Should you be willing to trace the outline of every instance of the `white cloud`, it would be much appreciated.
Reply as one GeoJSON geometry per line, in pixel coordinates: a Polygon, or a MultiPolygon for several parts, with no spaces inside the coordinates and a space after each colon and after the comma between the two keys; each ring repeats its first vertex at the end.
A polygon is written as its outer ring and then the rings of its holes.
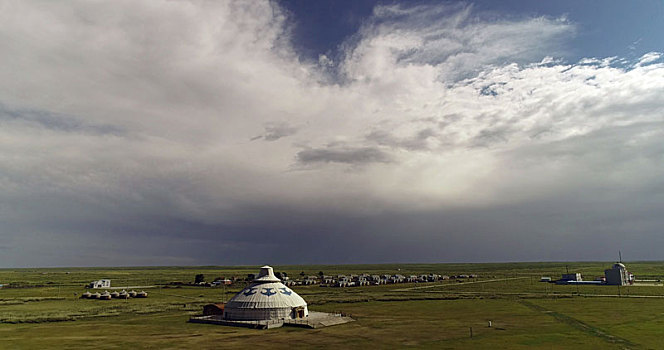
{"type": "Polygon", "coordinates": [[[652,63],[658,60],[662,57],[662,54],[657,52],[651,52],[644,54],[639,60],[636,66],[640,66],[646,64],[652,63]]]}
{"type": "Polygon", "coordinates": [[[473,14],[472,7],[461,4],[450,5],[424,6],[405,8],[400,5],[380,6],[375,10],[376,17],[360,31],[361,40],[355,45],[348,48],[347,57],[344,67],[345,74],[352,80],[370,79],[379,80],[392,76],[391,71],[394,65],[412,65],[421,66],[432,65],[436,67],[436,73],[443,80],[455,79],[477,73],[486,64],[502,64],[506,62],[529,62],[542,59],[542,51],[550,55],[563,53],[559,44],[562,39],[573,35],[574,27],[565,20],[544,18],[528,18],[514,21],[496,20],[487,21],[473,14]]]}

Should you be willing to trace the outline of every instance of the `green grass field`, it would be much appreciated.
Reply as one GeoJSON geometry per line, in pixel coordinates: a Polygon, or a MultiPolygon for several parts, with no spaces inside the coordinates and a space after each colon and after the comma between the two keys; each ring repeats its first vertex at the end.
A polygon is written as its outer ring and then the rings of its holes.
{"type": "MultiPolygon", "coordinates": [[[[314,311],[342,311],[352,315],[357,322],[315,330],[285,327],[266,331],[211,325],[187,323],[189,317],[200,313],[203,305],[228,299],[244,287],[243,282],[225,288],[165,286],[170,282],[191,282],[196,274],[203,273],[209,281],[219,276],[230,277],[257,273],[259,267],[187,267],[8,269],[0,270],[0,283],[14,287],[0,289],[0,349],[70,348],[203,348],[241,348],[258,345],[272,348],[368,348],[503,349],[664,349],[664,340],[661,336],[664,325],[664,286],[650,286],[566,286],[538,282],[541,276],[559,277],[567,264],[572,272],[582,272],[586,279],[601,275],[611,263],[579,263],[439,264],[340,265],[312,266],[275,266],[275,271],[286,272],[291,276],[314,275],[321,271],[329,275],[359,273],[382,274],[479,274],[479,278],[471,280],[345,288],[323,288],[318,286],[294,287],[314,311]],[[114,286],[154,285],[146,299],[112,300],[107,301],[79,299],[86,283],[99,278],[110,278],[114,286]]],[[[664,262],[635,262],[626,265],[638,278],[657,279],[664,277],[664,262]]]]}

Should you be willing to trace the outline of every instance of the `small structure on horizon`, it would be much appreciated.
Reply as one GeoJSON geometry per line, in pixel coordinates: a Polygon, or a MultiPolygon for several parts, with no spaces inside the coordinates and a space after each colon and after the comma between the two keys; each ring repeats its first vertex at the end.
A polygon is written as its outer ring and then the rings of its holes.
{"type": "Polygon", "coordinates": [[[215,315],[223,315],[224,312],[225,304],[221,303],[216,303],[218,304],[208,304],[203,307],[203,314],[204,316],[215,315]]]}
{"type": "Polygon", "coordinates": [[[226,279],[220,279],[216,280],[211,283],[211,286],[216,287],[224,285],[231,285],[233,281],[229,279],[225,278],[226,279]]]}
{"type": "Polygon", "coordinates": [[[564,281],[583,281],[581,273],[565,273],[567,274],[562,274],[561,280],[564,281]]]}
{"type": "Polygon", "coordinates": [[[628,272],[625,266],[622,262],[616,262],[611,269],[607,269],[604,271],[605,275],[606,284],[611,285],[624,285],[633,284],[634,280],[634,276],[628,272]]]}
{"type": "Polygon", "coordinates": [[[111,286],[111,280],[109,279],[101,279],[99,280],[90,282],[88,286],[88,288],[94,288],[92,289],[103,288],[110,288],[111,286]]]}
{"type": "Polygon", "coordinates": [[[581,273],[568,273],[570,272],[563,274],[559,280],[553,281],[557,284],[568,284],[584,282],[583,281],[581,273]]]}

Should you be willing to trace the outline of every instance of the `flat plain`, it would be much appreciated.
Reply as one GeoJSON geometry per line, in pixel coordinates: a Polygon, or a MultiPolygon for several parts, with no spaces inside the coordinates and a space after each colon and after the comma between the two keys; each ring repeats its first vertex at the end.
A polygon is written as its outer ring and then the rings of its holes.
{"type": "MultiPolygon", "coordinates": [[[[192,282],[197,274],[203,274],[208,282],[221,276],[244,278],[249,274],[258,272],[258,266],[239,266],[95,268],[62,268],[0,269],[0,313],[0,349],[64,348],[94,347],[99,349],[130,348],[178,349],[187,348],[245,348],[249,346],[280,348],[368,348],[505,349],[664,349],[664,287],[657,283],[640,286],[557,285],[538,281],[543,276],[558,278],[567,271],[582,273],[585,280],[601,276],[611,262],[569,262],[557,263],[333,265],[274,266],[276,272],[286,272],[293,280],[303,275],[371,274],[389,274],[416,275],[433,273],[444,275],[477,274],[476,278],[452,279],[440,282],[391,284],[375,286],[340,288],[313,286],[293,286],[294,290],[308,301],[310,310],[349,313],[357,322],[319,329],[285,327],[266,331],[213,325],[188,323],[188,318],[201,313],[204,304],[226,301],[245,286],[243,281],[227,287],[202,287],[174,284],[192,282]],[[86,283],[102,278],[111,279],[114,287],[148,286],[149,298],[105,301],[80,299],[86,283]]],[[[640,279],[659,281],[664,276],[664,262],[630,262],[626,267],[640,279]]]]}

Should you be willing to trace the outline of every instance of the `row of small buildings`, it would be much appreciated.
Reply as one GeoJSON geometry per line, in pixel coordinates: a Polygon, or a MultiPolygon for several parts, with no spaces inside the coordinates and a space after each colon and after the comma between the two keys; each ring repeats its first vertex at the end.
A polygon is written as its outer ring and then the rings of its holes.
{"type": "Polygon", "coordinates": [[[102,293],[97,292],[93,293],[87,291],[81,295],[80,299],[94,299],[105,300],[118,299],[141,298],[147,298],[148,294],[144,291],[138,292],[132,290],[128,292],[124,290],[120,292],[115,291],[111,292],[105,291],[102,293]]]}
{"type": "Polygon", "coordinates": [[[432,274],[412,275],[407,276],[399,274],[388,275],[388,274],[379,275],[375,274],[344,275],[330,276],[306,276],[301,280],[285,280],[284,282],[287,286],[300,285],[318,285],[328,287],[343,287],[364,286],[390,284],[405,283],[414,283],[435,282],[443,280],[470,278],[476,278],[479,276],[472,274],[469,275],[465,274],[451,276],[435,274],[431,273],[432,274]]]}

